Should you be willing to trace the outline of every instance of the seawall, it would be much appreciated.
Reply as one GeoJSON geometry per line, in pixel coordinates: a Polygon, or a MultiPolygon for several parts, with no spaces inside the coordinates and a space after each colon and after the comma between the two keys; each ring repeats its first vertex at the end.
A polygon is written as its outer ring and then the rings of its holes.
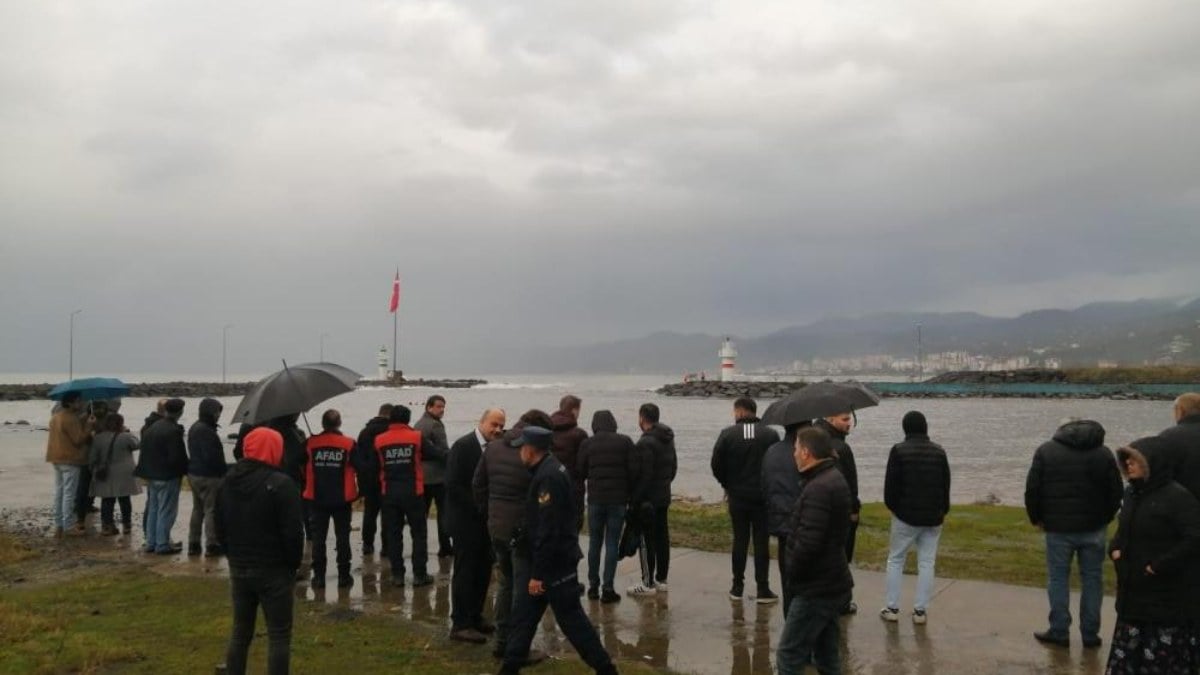
{"type": "MultiPolygon", "coordinates": [[[[130,385],[129,398],[157,398],[172,397],[189,398],[242,396],[254,386],[255,382],[226,383],[174,381],[170,382],[136,383],[130,385]]],[[[421,387],[428,388],[469,388],[487,382],[479,379],[418,379],[401,381],[391,380],[364,380],[359,382],[359,387],[366,386],[401,388],[421,387]]],[[[43,383],[39,384],[0,384],[0,401],[20,401],[46,399],[54,384],[43,383]]]]}

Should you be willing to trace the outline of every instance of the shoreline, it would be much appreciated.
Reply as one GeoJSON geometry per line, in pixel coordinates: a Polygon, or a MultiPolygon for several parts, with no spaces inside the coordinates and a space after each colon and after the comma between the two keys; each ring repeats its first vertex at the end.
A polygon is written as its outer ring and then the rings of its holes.
{"type": "MultiPolygon", "coordinates": [[[[130,393],[123,398],[162,398],[169,397],[192,398],[244,396],[257,382],[222,383],[218,382],[171,381],[164,382],[129,383],[130,393]]],[[[486,380],[466,378],[447,379],[385,380],[361,380],[355,388],[370,387],[406,388],[413,387],[461,389],[487,384],[486,380]]],[[[31,384],[0,384],[0,402],[39,400],[48,399],[48,393],[56,385],[47,383],[31,384]]]]}

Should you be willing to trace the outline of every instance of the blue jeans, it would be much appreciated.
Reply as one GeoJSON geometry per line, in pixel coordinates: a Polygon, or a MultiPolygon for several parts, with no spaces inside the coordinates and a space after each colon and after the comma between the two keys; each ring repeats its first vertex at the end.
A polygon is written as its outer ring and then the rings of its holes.
{"type": "Polygon", "coordinates": [[[171,531],[176,519],[181,485],[181,479],[171,480],[149,480],[147,487],[147,501],[145,523],[146,545],[144,549],[148,552],[165,552],[171,549],[171,531]]]}
{"type": "Polygon", "coordinates": [[[627,505],[611,505],[588,503],[589,542],[588,563],[589,586],[593,588],[601,586],[600,566],[601,546],[605,549],[603,577],[603,588],[612,590],[619,556],[618,548],[627,505]]]}
{"type": "Polygon", "coordinates": [[[819,598],[797,595],[791,601],[777,650],[777,672],[781,675],[801,675],[811,660],[820,675],[840,675],[839,631],[839,617],[841,610],[851,601],[851,595],[846,593],[838,596],[819,598]]]}
{"type": "Polygon", "coordinates": [[[1068,637],[1072,619],[1069,607],[1070,594],[1069,581],[1072,557],[1077,555],[1081,581],[1080,616],[1080,628],[1083,639],[1098,639],[1101,621],[1102,581],[1102,571],[1106,546],[1106,527],[1092,532],[1062,533],[1045,532],[1048,581],[1047,591],[1050,605],[1049,622],[1049,632],[1055,636],[1068,637]]]}
{"type": "Polygon", "coordinates": [[[931,598],[935,574],[936,554],[942,526],[930,527],[919,527],[910,525],[893,516],[891,526],[887,572],[886,607],[898,609],[899,605],[904,563],[909,550],[915,546],[917,550],[918,576],[916,595],[913,606],[915,610],[926,610],[931,598]]]}
{"type": "Polygon", "coordinates": [[[54,464],[55,476],[55,492],[53,509],[54,517],[54,527],[66,530],[76,525],[76,512],[75,505],[76,495],[82,470],[82,466],[63,464],[54,464]]]}

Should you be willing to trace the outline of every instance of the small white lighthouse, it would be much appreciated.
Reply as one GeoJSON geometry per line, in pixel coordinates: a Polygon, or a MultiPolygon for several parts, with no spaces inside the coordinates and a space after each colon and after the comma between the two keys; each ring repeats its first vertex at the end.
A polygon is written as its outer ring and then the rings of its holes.
{"type": "Polygon", "coordinates": [[[378,370],[378,379],[385,382],[388,378],[389,353],[386,346],[381,346],[378,352],[377,362],[378,370]]]}
{"type": "Polygon", "coordinates": [[[720,380],[724,382],[733,381],[735,377],[735,364],[738,353],[731,338],[727,337],[724,342],[720,351],[719,355],[721,362],[721,375],[720,380]]]}

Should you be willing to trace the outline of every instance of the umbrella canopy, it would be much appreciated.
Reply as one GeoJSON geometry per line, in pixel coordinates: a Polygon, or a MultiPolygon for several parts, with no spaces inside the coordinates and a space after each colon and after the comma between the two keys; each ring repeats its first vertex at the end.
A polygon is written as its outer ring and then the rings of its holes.
{"type": "Polygon", "coordinates": [[[67,393],[78,392],[85,401],[115,398],[128,395],[130,387],[118,378],[91,377],[91,378],[79,378],[58,384],[50,390],[48,397],[53,400],[61,400],[67,393]]]}
{"type": "Polygon", "coordinates": [[[807,385],[770,405],[761,417],[764,423],[785,426],[878,405],[879,396],[863,384],[855,382],[838,383],[830,382],[820,382],[807,385]]]}
{"type": "Polygon", "coordinates": [[[305,412],[325,400],[353,390],[362,377],[359,373],[334,363],[312,363],[289,366],[260,380],[244,397],[233,414],[234,423],[258,424],[281,416],[305,412]]]}

